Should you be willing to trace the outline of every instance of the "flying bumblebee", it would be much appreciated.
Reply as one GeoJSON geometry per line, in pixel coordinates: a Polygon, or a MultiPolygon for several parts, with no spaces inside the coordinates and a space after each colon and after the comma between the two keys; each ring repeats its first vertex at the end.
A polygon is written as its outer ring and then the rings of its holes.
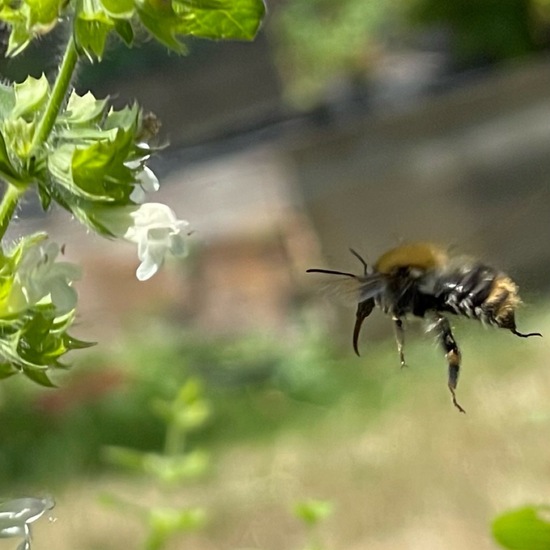
{"type": "Polygon", "coordinates": [[[307,273],[320,273],[339,276],[352,280],[358,301],[353,337],[353,349],[359,356],[358,341],[362,324],[376,306],[391,317],[394,323],[397,345],[401,366],[405,366],[403,319],[408,315],[428,319],[443,348],[448,365],[448,384],[454,406],[461,412],[465,412],[457,401],[455,393],[459,375],[461,355],[449,322],[443,313],[459,315],[478,320],[486,324],[509,330],[518,337],[542,336],[536,332],[524,334],[516,329],[515,312],[521,302],[515,282],[506,274],[481,262],[463,257],[450,257],[445,249],[428,242],[415,242],[396,247],[384,253],[371,268],[354,249],[349,250],[363,264],[363,274],[358,275],[351,273],[326,269],[308,269],[307,273]]]}

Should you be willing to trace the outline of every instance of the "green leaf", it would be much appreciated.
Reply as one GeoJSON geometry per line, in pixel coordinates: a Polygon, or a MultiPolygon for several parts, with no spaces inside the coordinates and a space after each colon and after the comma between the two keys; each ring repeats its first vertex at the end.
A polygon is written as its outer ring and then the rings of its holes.
{"type": "Polygon", "coordinates": [[[178,33],[214,39],[229,39],[252,40],[256,35],[265,13],[265,6],[262,0],[175,0],[173,5],[181,21],[178,33]]]}
{"type": "Polygon", "coordinates": [[[184,509],[166,508],[157,507],[150,510],[149,517],[149,533],[145,545],[148,550],[159,550],[165,547],[168,540],[176,534],[196,530],[204,526],[206,519],[206,514],[203,508],[188,508],[184,509]]]}
{"type": "Polygon", "coordinates": [[[15,105],[15,95],[13,87],[10,85],[6,85],[0,82],[0,121],[8,117],[11,113],[15,105]]]}
{"type": "Polygon", "coordinates": [[[112,465],[119,466],[129,470],[134,470],[144,474],[145,472],[144,464],[147,457],[147,453],[134,449],[116,446],[105,446],[102,450],[102,456],[105,461],[112,465]]]}
{"type": "Polygon", "coordinates": [[[34,121],[26,121],[21,117],[13,119],[4,120],[3,136],[8,150],[16,157],[20,159],[22,164],[26,158],[27,159],[30,153],[32,141],[36,125],[34,121]]]}
{"type": "Polygon", "coordinates": [[[108,34],[114,27],[114,22],[105,10],[100,0],[81,0],[77,3],[76,12],[76,16],[73,29],[76,45],[79,51],[85,54],[92,62],[94,59],[101,60],[105,47],[108,34]]]}
{"type": "Polygon", "coordinates": [[[133,189],[134,176],[132,170],[125,165],[132,144],[130,140],[131,136],[120,129],[115,140],[111,141],[104,140],[94,143],[85,149],[76,149],[73,154],[72,161],[72,173],[75,185],[80,189],[91,196],[106,200],[122,201],[130,195],[133,189]]]}
{"type": "Polygon", "coordinates": [[[66,301],[67,291],[59,284],[66,285],[68,292],[72,290],[70,283],[74,280],[77,273],[71,264],[55,261],[59,249],[55,243],[49,243],[42,248],[46,234],[40,233],[22,238],[17,245],[6,255],[0,257],[0,378],[22,371],[26,376],[40,385],[53,387],[48,371],[57,368],[66,368],[59,359],[70,350],[86,347],[90,344],[71,337],[67,332],[74,320],[75,314],[74,309],[66,309],[73,304],[66,301]]]}
{"type": "Polygon", "coordinates": [[[0,6],[0,17],[11,26],[11,30],[7,52],[8,56],[13,57],[22,52],[30,42],[33,37],[45,34],[51,31],[61,19],[60,16],[63,10],[69,3],[65,0],[26,0],[19,2],[14,2],[0,6]]]}
{"type": "Polygon", "coordinates": [[[63,7],[67,4],[66,0],[25,0],[24,4],[28,5],[29,11],[28,23],[35,33],[39,31],[45,32],[49,31],[56,23],[63,7]]]}
{"type": "Polygon", "coordinates": [[[310,499],[305,501],[297,503],[294,508],[294,514],[306,524],[312,526],[317,524],[322,520],[329,516],[332,512],[333,506],[331,502],[323,500],[310,499]]]}
{"type": "Polygon", "coordinates": [[[136,471],[142,474],[149,475],[166,484],[172,485],[201,477],[207,470],[210,464],[209,457],[206,453],[197,450],[182,455],[168,456],[155,453],[147,453],[134,449],[115,446],[108,446],[103,449],[103,458],[112,465],[120,466],[130,471],[136,471]]]}
{"type": "Polygon", "coordinates": [[[88,20],[78,18],[74,24],[74,30],[77,47],[80,53],[84,53],[90,61],[102,59],[108,35],[113,26],[102,23],[98,21],[88,20]]]}
{"type": "Polygon", "coordinates": [[[48,210],[51,204],[52,198],[49,188],[43,185],[38,185],[38,194],[41,206],[44,211],[48,210]]]}
{"type": "Polygon", "coordinates": [[[199,450],[194,451],[180,455],[170,456],[148,453],[143,464],[144,472],[155,477],[159,481],[171,485],[177,484],[187,480],[196,480],[206,473],[210,465],[209,454],[199,450]]]}
{"type": "Polygon", "coordinates": [[[493,521],[492,528],[492,532],[495,539],[500,545],[509,550],[550,550],[550,506],[529,506],[500,515],[493,521]]]}
{"type": "Polygon", "coordinates": [[[164,0],[138,0],[136,4],[141,22],[155,38],[170,48],[180,53],[186,52],[184,45],[178,40],[177,36],[194,36],[212,39],[224,39],[251,40],[255,37],[265,13],[265,6],[262,0],[175,0],[171,2],[164,0]]]}
{"type": "Polygon", "coordinates": [[[65,342],[67,349],[72,350],[80,349],[84,349],[95,346],[97,342],[90,342],[77,339],[65,333],[65,342]]]}
{"type": "Polygon", "coordinates": [[[101,3],[106,12],[113,18],[120,18],[129,19],[133,16],[135,11],[134,4],[134,0],[101,0],[101,3]]]}
{"type": "MultiPolygon", "coordinates": [[[[71,196],[92,201],[99,201],[128,203],[135,179],[133,170],[124,164],[133,153],[133,133],[115,129],[103,132],[104,139],[96,141],[85,147],[76,147],[69,144],[65,144],[57,148],[48,158],[48,169],[57,182],[65,189],[65,202],[76,204],[74,198],[71,202],[71,196]]],[[[83,134],[87,135],[88,129],[83,134]]]]}
{"type": "Polygon", "coordinates": [[[10,363],[4,362],[5,363],[0,363],[0,379],[4,379],[12,376],[19,373],[19,371],[13,367],[14,366],[10,363]]]}
{"type": "Polygon", "coordinates": [[[38,369],[34,368],[24,367],[23,372],[29,379],[44,387],[55,388],[56,386],[49,378],[45,370],[43,369],[38,369]]]}
{"type": "Polygon", "coordinates": [[[160,42],[177,53],[182,54],[187,52],[186,48],[177,38],[179,20],[170,3],[162,0],[144,0],[140,2],[137,2],[139,19],[146,29],[160,42]]]}
{"type": "Polygon", "coordinates": [[[6,52],[7,57],[15,57],[25,50],[29,44],[32,36],[26,27],[24,20],[20,22],[12,23],[12,28],[9,36],[8,45],[6,52]]]}
{"type": "Polygon", "coordinates": [[[140,108],[135,102],[133,105],[125,107],[119,110],[111,109],[108,114],[104,126],[105,130],[121,128],[125,130],[137,129],[140,116],[140,108]]]}
{"type": "Polygon", "coordinates": [[[4,174],[5,178],[9,180],[18,178],[17,173],[11,162],[4,138],[0,132],[0,174],[4,174]]]}
{"type": "Polygon", "coordinates": [[[139,108],[135,105],[118,110],[110,110],[104,121],[105,102],[97,100],[90,94],[81,97],[73,94],[69,103],[67,113],[55,130],[57,145],[47,158],[47,168],[53,179],[43,191],[43,195],[50,195],[60,204],[69,210],[83,222],[87,223],[86,209],[95,202],[123,205],[133,204],[130,198],[136,182],[136,173],[142,169],[141,165],[130,163],[144,157],[144,153],[136,143],[141,117],[139,108]]]}
{"type": "Polygon", "coordinates": [[[117,33],[125,43],[128,47],[132,45],[134,40],[134,32],[131,24],[127,21],[119,19],[115,19],[115,29],[117,33]]]}
{"type": "Polygon", "coordinates": [[[29,75],[26,80],[20,84],[16,83],[14,86],[15,100],[15,105],[11,114],[12,118],[24,117],[26,115],[31,115],[30,121],[37,112],[47,101],[50,89],[48,81],[43,73],[38,80],[29,75]]]}
{"type": "Polygon", "coordinates": [[[62,126],[65,123],[69,125],[87,125],[99,122],[103,116],[106,108],[107,100],[97,100],[91,92],[87,92],[85,95],[81,96],[74,92],[70,96],[65,112],[58,118],[62,126]]]}

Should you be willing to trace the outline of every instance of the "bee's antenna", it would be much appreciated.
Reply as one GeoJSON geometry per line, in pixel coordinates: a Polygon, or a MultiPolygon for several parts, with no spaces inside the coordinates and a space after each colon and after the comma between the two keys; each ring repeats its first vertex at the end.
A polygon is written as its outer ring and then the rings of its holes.
{"type": "Polygon", "coordinates": [[[332,270],[322,269],[317,268],[313,268],[311,269],[307,269],[306,272],[309,273],[318,273],[329,274],[347,276],[347,277],[356,278],[356,275],[351,273],[332,270]]]}
{"type": "Polygon", "coordinates": [[[365,276],[367,274],[368,266],[365,260],[361,257],[359,253],[354,250],[353,248],[349,248],[349,251],[361,262],[364,267],[364,272],[365,276]]]}
{"type": "Polygon", "coordinates": [[[511,329],[511,332],[516,335],[523,338],[529,338],[527,337],[537,336],[542,337],[542,334],[537,332],[527,333],[526,334],[518,332],[516,329],[511,329]]]}

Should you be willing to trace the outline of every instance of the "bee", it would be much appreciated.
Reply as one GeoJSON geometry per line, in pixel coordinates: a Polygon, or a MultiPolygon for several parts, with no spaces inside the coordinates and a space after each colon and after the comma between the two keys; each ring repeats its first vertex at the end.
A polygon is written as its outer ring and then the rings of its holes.
{"type": "Polygon", "coordinates": [[[391,317],[394,324],[398,352],[402,368],[406,366],[404,352],[404,329],[403,320],[409,315],[429,320],[444,351],[448,367],[448,385],[454,406],[461,412],[465,412],[456,399],[456,392],[461,360],[460,351],[445,313],[478,320],[486,324],[509,330],[515,335],[524,338],[542,335],[538,332],[522,333],[516,329],[515,312],[521,302],[516,283],[505,273],[481,262],[468,258],[450,256],[445,249],[428,242],[414,242],[396,247],[383,254],[371,268],[354,249],[349,250],[363,265],[363,273],[359,275],[347,272],[318,268],[308,269],[307,273],[319,273],[344,277],[352,281],[357,299],[356,319],[353,332],[353,349],[359,357],[358,341],[363,322],[376,306],[391,317]]]}

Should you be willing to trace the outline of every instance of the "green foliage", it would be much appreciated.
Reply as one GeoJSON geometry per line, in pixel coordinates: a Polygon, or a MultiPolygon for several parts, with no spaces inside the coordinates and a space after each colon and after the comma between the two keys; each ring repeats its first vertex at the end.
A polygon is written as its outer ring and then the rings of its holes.
{"type": "MultiPolygon", "coordinates": [[[[63,387],[51,394],[46,390],[20,387],[10,384],[3,399],[0,437],[4,442],[0,460],[0,482],[14,482],[23,477],[41,484],[44,475],[51,482],[67,479],[84,470],[88,472],[106,467],[99,459],[107,457],[107,463],[130,471],[141,472],[161,483],[184,482],[207,474],[209,459],[201,447],[208,445],[215,448],[241,440],[269,438],[284,426],[297,425],[322,413],[327,405],[340,399],[352,388],[357,388],[356,366],[336,362],[334,355],[320,334],[311,334],[284,347],[279,340],[256,336],[227,341],[223,339],[202,339],[196,334],[187,335],[164,326],[157,330],[150,323],[148,340],[143,339],[141,332],[125,341],[122,351],[96,350],[65,379],[63,387]],[[20,434],[16,440],[9,435],[14,433],[20,434]],[[33,450],[31,460],[28,450],[30,445],[33,450]]],[[[362,407],[376,407],[377,399],[371,398],[379,389],[379,383],[372,377],[361,391],[362,407]]]]}
{"type": "Polygon", "coordinates": [[[8,45],[8,55],[15,56],[22,52],[26,47],[34,36],[44,34],[53,29],[58,22],[60,16],[66,4],[66,0],[42,0],[24,1],[15,3],[5,0],[0,1],[0,19],[8,23],[12,29],[8,45]]]}
{"type": "Polygon", "coordinates": [[[91,344],[77,340],[67,333],[74,319],[76,300],[76,296],[71,286],[72,280],[78,277],[78,270],[69,264],[54,261],[59,251],[56,245],[43,247],[44,233],[24,238],[6,255],[0,258],[0,295],[3,299],[0,321],[0,377],[5,378],[14,374],[21,372],[34,381],[45,386],[53,386],[47,372],[50,368],[65,368],[59,359],[70,350],[87,347],[91,344]]]}
{"type": "Polygon", "coordinates": [[[159,550],[165,547],[170,540],[177,536],[200,529],[205,525],[207,517],[204,509],[199,507],[176,508],[165,506],[154,506],[148,507],[124,500],[112,495],[102,495],[101,501],[104,505],[129,514],[137,515],[147,528],[147,534],[143,546],[144,550],[159,550]]]}
{"type": "MultiPolygon", "coordinates": [[[[149,279],[162,265],[166,254],[185,255],[186,221],[178,219],[167,205],[155,203],[142,204],[146,192],[156,191],[160,183],[146,164],[155,148],[149,144],[159,127],[151,117],[143,117],[137,104],[117,111],[109,107],[107,100],[96,99],[90,92],[81,96],[69,88],[80,57],[94,62],[102,59],[110,33],[116,33],[128,46],[133,44],[135,27],[145,27],[155,39],[179,52],[184,52],[181,37],[190,35],[214,39],[252,39],[259,28],[265,9],[262,0],[122,0],[23,0],[16,2],[0,0],[0,21],[11,27],[7,55],[13,57],[22,52],[35,37],[46,34],[62,22],[70,27],[69,37],[56,79],[51,86],[44,74],[39,78],[28,77],[21,83],[0,83],[0,179],[6,182],[4,197],[0,203],[0,237],[4,237],[21,198],[29,189],[38,193],[44,211],[57,202],[84,225],[103,236],[124,239],[136,244],[141,263],[136,273],[138,280],[149,279]]],[[[41,385],[52,386],[47,370],[62,367],[60,359],[68,351],[89,345],[66,334],[75,316],[76,294],[71,284],[76,277],[74,267],[54,260],[60,250],[41,246],[42,236],[24,238],[14,251],[0,251],[0,379],[20,372],[41,385]]]]}
{"type": "Polygon", "coordinates": [[[18,3],[4,1],[0,2],[0,19],[5,21],[12,27],[8,47],[8,56],[15,56],[22,52],[35,36],[48,33],[61,21],[64,15],[72,13],[74,20],[74,38],[79,52],[92,60],[99,60],[103,57],[108,35],[113,31],[128,45],[132,45],[135,35],[134,26],[142,25],[157,40],[180,54],[186,51],[178,37],[191,35],[211,39],[234,39],[251,40],[256,34],[266,8],[261,0],[174,0],[167,2],[160,0],[127,0],[121,1],[105,0],[24,0],[18,3]]]}
{"type": "Polygon", "coordinates": [[[225,39],[252,39],[258,30],[259,24],[265,12],[265,6],[261,0],[176,0],[170,2],[164,2],[160,0],[142,0],[136,3],[138,13],[141,22],[156,39],[172,49],[181,53],[186,50],[177,38],[178,35],[191,35],[204,38],[225,39]]]}
{"type": "Polygon", "coordinates": [[[503,547],[510,550],[548,550],[550,547],[550,506],[538,505],[540,506],[529,506],[516,510],[507,512],[499,516],[493,521],[492,528],[493,535],[496,541],[503,547]]]}
{"type": "Polygon", "coordinates": [[[0,125],[1,141],[12,155],[4,158],[6,179],[21,186],[33,181],[38,183],[42,204],[46,210],[54,199],[88,225],[92,225],[97,231],[110,234],[86,213],[97,204],[114,206],[135,204],[131,199],[134,186],[141,184],[137,177],[143,170],[143,165],[150,152],[137,138],[143,131],[140,110],[136,105],[119,110],[107,109],[107,101],[95,99],[90,92],[80,97],[74,90],[69,98],[66,109],[55,121],[48,141],[39,148],[33,147],[35,134],[51,92],[47,79],[43,75],[39,80],[29,76],[23,83],[3,88],[3,110],[0,125]]]}
{"type": "Polygon", "coordinates": [[[157,507],[150,511],[148,519],[149,533],[145,542],[144,548],[147,550],[159,550],[165,547],[168,541],[177,535],[200,529],[205,524],[206,518],[205,511],[201,508],[178,509],[157,507]]]}
{"type": "MultiPolygon", "coordinates": [[[[171,402],[162,401],[156,404],[156,409],[166,424],[166,430],[164,451],[160,453],[144,452],[135,449],[113,447],[107,448],[104,455],[105,459],[112,463],[153,478],[165,488],[174,489],[184,481],[196,479],[204,474],[210,462],[207,453],[195,450],[190,452],[184,448],[185,439],[188,433],[203,427],[208,418],[210,406],[203,396],[201,385],[195,380],[189,379],[171,402]]],[[[108,497],[110,502],[124,509],[136,511],[140,516],[146,515],[148,535],[144,546],[146,550],[158,550],[164,547],[175,535],[197,529],[204,524],[206,517],[205,511],[201,508],[192,507],[178,508],[150,504],[128,503],[118,497],[108,497]]]]}
{"type": "Polygon", "coordinates": [[[468,0],[458,0],[451,2],[442,2],[435,0],[417,0],[412,4],[411,15],[412,21],[424,24],[434,24],[443,25],[450,30],[455,54],[460,62],[467,64],[479,62],[495,62],[532,52],[544,45],[542,27],[549,22],[540,8],[545,2],[537,0],[477,0],[474,5],[468,0]]]}

